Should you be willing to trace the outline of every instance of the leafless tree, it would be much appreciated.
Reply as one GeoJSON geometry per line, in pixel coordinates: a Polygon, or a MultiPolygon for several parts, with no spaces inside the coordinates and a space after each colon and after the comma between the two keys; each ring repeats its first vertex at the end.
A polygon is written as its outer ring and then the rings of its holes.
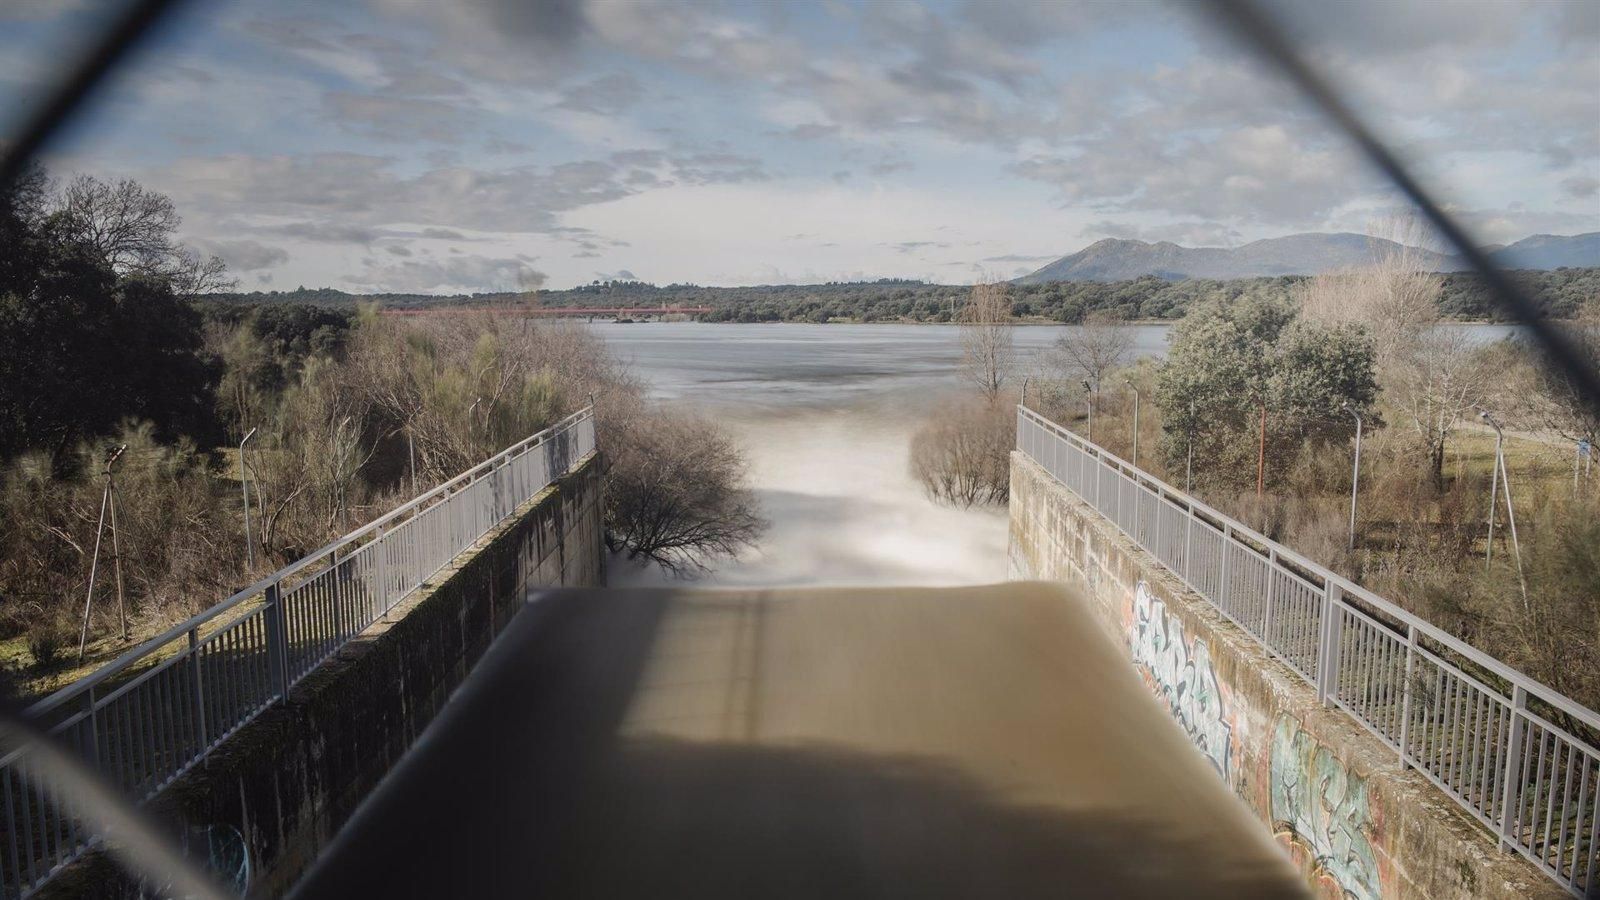
{"type": "MultiPolygon", "coordinates": [[[[1530,414],[1525,417],[1529,427],[1553,433],[1571,441],[1589,441],[1592,447],[1600,442],[1600,416],[1563,369],[1547,364],[1536,356],[1532,361],[1533,384],[1518,398],[1530,414]]],[[[1591,368],[1600,370],[1600,297],[1590,299],[1573,319],[1559,326],[1566,334],[1570,344],[1591,368]]]]}
{"type": "MultiPolygon", "coordinates": [[[[1465,330],[1443,322],[1438,306],[1443,278],[1427,269],[1408,242],[1402,241],[1399,249],[1381,252],[1373,263],[1363,267],[1321,275],[1302,285],[1297,295],[1306,318],[1331,323],[1360,323],[1373,334],[1378,376],[1386,396],[1414,431],[1436,487],[1443,487],[1443,464],[1447,442],[1463,417],[1484,402],[1490,379],[1483,353],[1465,330]]],[[[1402,235],[1410,232],[1403,226],[1397,226],[1402,235]]]]}
{"type": "Polygon", "coordinates": [[[994,401],[1011,376],[1015,363],[1015,354],[1011,324],[1012,318],[1009,294],[1005,283],[985,281],[974,284],[970,298],[958,314],[963,352],[963,367],[967,378],[989,402],[994,401]]]}
{"type": "Polygon", "coordinates": [[[1055,345],[1058,367],[1065,378],[1075,380],[1087,380],[1094,385],[1100,385],[1107,373],[1125,364],[1136,339],[1133,330],[1122,317],[1110,311],[1096,310],[1085,317],[1083,323],[1058,339],[1055,345]]]}
{"type": "Polygon", "coordinates": [[[1008,409],[1002,404],[992,402],[976,403],[968,401],[939,411],[913,435],[910,459],[911,471],[932,499],[960,507],[1006,502],[1009,492],[1009,454],[1014,438],[1014,421],[1008,409]]]}
{"type": "Polygon", "coordinates": [[[169,197],[147,189],[131,179],[108,183],[88,175],[77,175],[55,197],[53,218],[72,238],[97,252],[120,274],[139,274],[167,280],[178,294],[188,296],[231,287],[237,283],[227,278],[225,265],[219,257],[205,257],[178,243],[175,234],[182,220],[169,197]]]}
{"type": "Polygon", "coordinates": [[[625,552],[629,558],[650,559],[669,571],[698,571],[717,558],[730,556],[755,542],[768,525],[758,514],[755,499],[744,486],[747,465],[737,445],[714,422],[695,416],[667,410],[641,410],[635,420],[614,429],[607,489],[607,544],[615,552],[625,552]]]}

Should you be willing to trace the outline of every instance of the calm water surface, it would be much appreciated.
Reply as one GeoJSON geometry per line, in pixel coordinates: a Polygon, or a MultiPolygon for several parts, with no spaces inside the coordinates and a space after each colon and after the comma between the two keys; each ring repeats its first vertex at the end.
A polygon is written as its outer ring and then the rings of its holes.
{"type": "MultiPolygon", "coordinates": [[[[1006,555],[1006,521],[999,510],[953,510],[930,502],[907,471],[911,435],[922,418],[963,389],[957,326],[651,323],[591,325],[649,386],[656,400],[699,409],[723,422],[743,445],[751,462],[750,480],[771,527],[758,547],[718,566],[705,582],[733,586],[804,584],[970,584],[1003,580],[1006,555]]],[[[1026,326],[1014,329],[1021,370],[1037,371],[1047,350],[1071,327],[1026,326]]],[[[1168,325],[1135,325],[1134,356],[1164,356],[1168,325]]],[[[611,579],[620,583],[659,583],[660,573],[617,565],[611,579]]],[[[1487,342],[1513,333],[1509,326],[1455,326],[1469,328],[1487,342]]]]}

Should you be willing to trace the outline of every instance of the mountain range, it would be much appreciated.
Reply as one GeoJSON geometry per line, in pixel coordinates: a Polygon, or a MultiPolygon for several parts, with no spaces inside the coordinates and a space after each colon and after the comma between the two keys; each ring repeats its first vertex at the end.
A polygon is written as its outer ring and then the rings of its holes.
{"type": "MultiPolygon", "coordinates": [[[[1444,272],[1465,270],[1467,266],[1457,257],[1423,249],[1407,248],[1396,242],[1353,233],[1303,233],[1251,242],[1235,248],[1181,246],[1170,242],[1153,243],[1129,239],[1104,239],[1015,280],[1019,283],[1032,284],[1056,281],[1120,281],[1151,275],[1170,280],[1197,278],[1220,280],[1279,275],[1310,275],[1370,263],[1375,259],[1407,249],[1427,269],[1444,272]]],[[[1492,260],[1511,269],[1546,269],[1600,266],[1600,231],[1576,235],[1535,235],[1505,246],[1490,248],[1492,260]]]]}

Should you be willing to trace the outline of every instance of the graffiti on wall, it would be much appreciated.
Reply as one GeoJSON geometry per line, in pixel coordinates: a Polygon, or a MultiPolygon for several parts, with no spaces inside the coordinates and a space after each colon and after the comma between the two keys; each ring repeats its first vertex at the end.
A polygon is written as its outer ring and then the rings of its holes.
{"type": "Polygon", "coordinates": [[[1153,595],[1144,581],[1140,581],[1135,591],[1128,634],[1133,660],[1152,688],[1167,704],[1172,715],[1225,779],[1231,784],[1231,757],[1233,730],[1231,715],[1216,676],[1207,644],[1202,640],[1187,640],[1181,620],[1169,613],[1164,602],[1153,595]]]}
{"type": "MultiPolygon", "coordinates": [[[[243,896],[248,893],[252,877],[252,864],[248,846],[239,830],[231,825],[220,824],[207,826],[190,826],[181,833],[180,849],[185,858],[201,866],[204,873],[210,877],[215,885],[228,891],[231,896],[243,896]]],[[[171,883],[153,884],[141,877],[136,894],[142,898],[167,898],[176,895],[171,883]]]]}
{"type": "Polygon", "coordinates": [[[1366,779],[1348,772],[1335,755],[1290,717],[1282,716],[1276,724],[1270,762],[1271,809],[1275,830],[1298,856],[1302,854],[1316,878],[1345,897],[1361,900],[1380,897],[1378,868],[1370,837],[1374,827],[1366,779]]]}

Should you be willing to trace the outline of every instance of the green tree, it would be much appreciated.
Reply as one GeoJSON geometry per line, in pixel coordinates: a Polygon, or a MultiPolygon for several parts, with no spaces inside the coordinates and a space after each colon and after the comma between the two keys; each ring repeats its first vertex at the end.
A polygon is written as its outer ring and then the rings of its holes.
{"type": "Polygon", "coordinates": [[[1256,483],[1262,416],[1265,412],[1266,477],[1270,483],[1282,475],[1288,462],[1308,444],[1347,440],[1355,427],[1347,407],[1368,416],[1377,391],[1372,340],[1359,325],[1327,326],[1299,319],[1293,306],[1281,299],[1249,294],[1231,300],[1215,299],[1200,304],[1172,329],[1170,354],[1158,371],[1154,398],[1163,411],[1163,449],[1170,464],[1181,469],[1192,442],[1200,473],[1237,487],[1256,483]]]}
{"type": "Polygon", "coordinates": [[[107,434],[125,417],[151,420],[163,441],[189,435],[204,447],[217,438],[214,395],[217,367],[202,347],[201,315],[176,295],[171,281],[141,274],[120,275],[100,251],[60,226],[60,218],[41,214],[40,196],[24,189],[0,198],[0,228],[7,240],[0,242],[0,462],[30,448],[48,451],[58,470],[72,467],[74,446],[81,440],[107,434]]]}

